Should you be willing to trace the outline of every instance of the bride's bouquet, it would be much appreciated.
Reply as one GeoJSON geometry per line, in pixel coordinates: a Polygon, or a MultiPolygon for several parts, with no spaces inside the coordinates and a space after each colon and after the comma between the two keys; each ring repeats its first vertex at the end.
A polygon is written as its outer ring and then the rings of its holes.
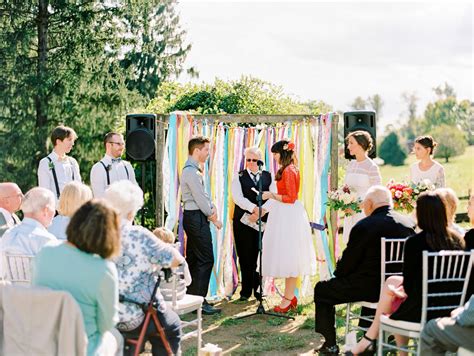
{"type": "Polygon", "coordinates": [[[356,193],[351,191],[350,187],[347,184],[337,189],[328,192],[328,202],[325,204],[328,205],[330,209],[335,211],[340,210],[344,211],[346,217],[352,214],[348,210],[350,209],[356,213],[360,212],[361,210],[359,206],[361,202],[356,193]]]}
{"type": "Polygon", "coordinates": [[[388,182],[387,187],[391,192],[395,210],[404,211],[411,213],[414,209],[414,203],[416,199],[413,199],[413,190],[412,186],[405,183],[397,183],[392,179],[388,182]]]}

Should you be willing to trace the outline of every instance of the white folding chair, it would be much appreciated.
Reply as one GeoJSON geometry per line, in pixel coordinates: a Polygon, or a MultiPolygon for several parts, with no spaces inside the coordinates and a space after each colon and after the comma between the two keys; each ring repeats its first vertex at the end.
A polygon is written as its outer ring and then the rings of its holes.
{"type": "MultiPolygon", "coordinates": [[[[383,237],[381,240],[381,291],[385,281],[388,277],[402,274],[403,254],[404,243],[406,242],[406,238],[396,238],[392,239],[383,237]],[[398,264],[399,268],[395,268],[398,264]]],[[[347,303],[346,310],[346,316],[345,341],[346,345],[350,345],[352,343],[348,336],[351,331],[365,331],[368,329],[357,325],[352,325],[351,320],[363,320],[373,323],[373,316],[362,316],[358,313],[352,312],[350,308],[354,306],[364,307],[375,310],[377,307],[378,303],[374,303],[363,301],[356,302],[347,303]]]]}
{"type": "Polygon", "coordinates": [[[459,251],[447,251],[433,252],[423,251],[422,306],[421,321],[417,323],[390,319],[388,316],[381,315],[380,324],[378,350],[377,354],[382,355],[385,349],[403,351],[420,355],[419,345],[420,346],[419,340],[420,334],[427,320],[427,315],[429,311],[444,310],[452,310],[464,304],[468,285],[472,268],[474,261],[474,250],[469,252],[459,251]],[[405,347],[400,347],[390,344],[384,339],[385,333],[397,334],[405,336],[415,340],[415,346],[411,348],[405,347]],[[450,285],[450,292],[430,292],[431,287],[443,282],[443,287],[450,285]],[[451,299],[443,299],[443,297],[457,297],[459,302],[453,304],[451,299]]]}
{"type": "Polygon", "coordinates": [[[189,321],[181,320],[181,324],[183,332],[181,339],[183,341],[191,337],[197,337],[197,353],[201,349],[202,343],[202,305],[204,301],[204,297],[194,295],[186,294],[180,299],[178,299],[177,286],[177,280],[181,277],[174,272],[171,277],[171,281],[173,286],[172,300],[165,303],[170,307],[180,316],[196,311],[196,318],[189,321]],[[193,330],[184,333],[184,328],[193,328],[193,330]]]}
{"type": "Polygon", "coordinates": [[[3,253],[3,270],[4,278],[10,282],[15,285],[25,285],[27,286],[31,284],[31,261],[34,256],[28,255],[13,254],[9,253],[3,253]]]}

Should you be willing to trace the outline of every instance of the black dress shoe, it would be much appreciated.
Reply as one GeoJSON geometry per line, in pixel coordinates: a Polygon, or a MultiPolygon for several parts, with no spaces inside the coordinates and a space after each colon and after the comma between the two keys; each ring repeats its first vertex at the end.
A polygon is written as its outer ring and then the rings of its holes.
{"type": "Polygon", "coordinates": [[[221,313],[221,309],[213,307],[213,306],[207,303],[204,303],[202,306],[202,314],[207,315],[212,315],[221,313]]]}
{"type": "Polygon", "coordinates": [[[316,350],[316,352],[318,355],[329,356],[334,356],[339,355],[339,347],[336,345],[329,347],[327,346],[323,347],[318,350],[316,350]]]}

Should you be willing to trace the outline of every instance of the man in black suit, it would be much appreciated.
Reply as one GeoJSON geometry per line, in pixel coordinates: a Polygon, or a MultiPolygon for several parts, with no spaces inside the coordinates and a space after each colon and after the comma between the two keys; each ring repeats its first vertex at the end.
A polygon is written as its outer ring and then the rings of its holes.
{"type": "MultiPolygon", "coordinates": [[[[258,290],[260,276],[257,271],[258,243],[259,234],[257,230],[241,222],[242,217],[245,213],[249,214],[258,214],[257,196],[258,184],[260,180],[262,184],[262,191],[269,191],[276,192],[276,187],[272,180],[271,173],[266,170],[259,172],[258,161],[262,159],[262,153],[258,147],[250,147],[245,150],[245,165],[246,169],[242,170],[232,181],[232,196],[235,206],[233,221],[233,225],[234,239],[240,267],[241,275],[241,282],[240,301],[247,301],[253,292],[254,296],[259,299],[261,294],[258,290]]],[[[266,221],[267,216],[263,216],[262,221],[266,221]]]]}
{"type": "Polygon", "coordinates": [[[381,282],[381,250],[380,246],[381,238],[403,238],[414,234],[414,222],[407,217],[392,211],[393,204],[390,191],[385,186],[373,186],[368,191],[362,204],[366,217],[357,223],[351,230],[347,246],[338,262],[332,279],[317,283],[314,290],[315,309],[315,331],[324,336],[325,342],[319,350],[319,355],[335,355],[339,353],[339,349],[336,343],[335,314],[335,305],[358,301],[377,302],[379,298],[381,282]]]}

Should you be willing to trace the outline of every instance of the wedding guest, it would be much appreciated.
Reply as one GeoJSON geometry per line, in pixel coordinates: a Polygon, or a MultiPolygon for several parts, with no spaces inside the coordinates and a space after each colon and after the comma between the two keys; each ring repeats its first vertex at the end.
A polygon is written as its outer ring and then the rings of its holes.
{"type": "MultiPolygon", "coordinates": [[[[204,181],[202,165],[204,165],[209,155],[210,145],[209,138],[198,136],[192,138],[188,143],[188,152],[189,156],[183,168],[181,179],[181,185],[183,208],[183,227],[187,235],[186,258],[192,277],[192,282],[188,289],[189,294],[199,295],[205,298],[208,292],[209,283],[214,261],[212,239],[209,222],[215,224],[217,228],[221,228],[222,224],[218,219],[216,209],[204,187],[204,181]]],[[[213,307],[205,299],[202,309],[203,314],[209,315],[222,312],[221,310],[213,307]]]]}
{"type": "Polygon", "coordinates": [[[430,320],[423,328],[420,339],[420,355],[444,356],[448,351],[455,354],[459,347],[463,347],[474,354],[474,297],[472,294],[469,301],[462,307],[456,309],[451,312],[451,316],[447,317],[430,320]]]}
{"type": "MultiPolygon", "coordinates": [[[[260,282],[260,278],[257,266],[257,260],[259,249],[259,231],[240,221],[245,214],[258,214],[257,194],[259,181],[261,181],[262,191],[267,191],[276,192],[276,188],[269,171],[263,170],[260,174],[257,162],[262,159],[262,153],[258,147],[249,147],[244,151],[245,169],[239,172],[234,178],[231,186],[232,194],[232,198],[235,204],[233,223],[234,240],[239,261],[241,276],[241,283],[240,300],[245,301],[249,299],[252,294],[258,299],[261,295],[258,289],[260,282]]],[[[267,222],[267,215],[261,218],[263,222],[267,222]]]]}
{"type": "MultiPolygon", "coordinates": [[[[381,238],[403,238],[414,234],[414,224],[411,219],[394,211],[391,193],[386,187],[378,185],[369,188],[362,204],[366,217],[361,220],[352,228],[347,246],[337,264],[334,277],[326,281],[321,281],[317,283],[314,290],[315,312],[315,331],[323,335],[325,339],[325,343],[320,350],[320,354],[337,354],[339,349],[336,343],[335,314],[335,305],[357,301],[378,302],[381,284],[381,238]]],[[[400,265],[398,271],[394,270],[390,272],[401,272],[400,265]]]]}
{"type": "Polygon", "coordinates": [[[23,197],[22,191],[17,184],[9,182],[0,183],[0,238],[2,237],[6,230],[20,223],[20,220],[16,214],[15,214],[20,208],[23,197]]]}
{"type": "Polygon", "coordinates": [[[35,256],[45,244],[57,241],[56,237],[47,231],[47,227],[50,225],[55,213],[55,198],[52,192],[44,188],[36,187],[27,192],[21,204],[21,209],[25,215],[23,221],[19,224],[6,231],[0,241],[0,253],[8,253],[35,256]]]}
{"type": "MultiPolygon", "coordinates": [[[[379,331],[380,315],[389,314],[391,319],[412,322],[420,322],[422,307],[422,251],[436,252],[443,250],[463,250],[465,246],[462,237],[456,232],[448,227],[447,213],[439,192],[427,191],[418,196],[416,212],[418,225],[422,231],[408,238],[405,244],[404,253],[403,276],[393,276],[388,278],[383,287],[374,320],[372,324],[360,342],[351,350],[353,354],[359,354],[365,351],[374,350],[375,344],[379,331]]],[[[449,310],[439,310],[437,311],[428,311],[427,320],[449,314],[449,310]]],[[[399,335],[395,335],[397,346],[406,345],[407,341],[406,337],[399,335]]],[[[440,284],[438,292],[446,292],[440,284]]]]}
{"type": "Polygon", "coordinates": [[[72,150],[77,134],[72,128],[61,125],[53,130],[50,138],[53,145],[53,151],[47,156],[40,160],[38,168],[38,186],[48,189],[55,194],[56,201],[59,200],[60,195],[66,184],[72,181],[81,181],[79,166],[75,159],[66,155],[72,150]]]}
{"type": "Polygon", "coordinates": [[[134,169],[130,163],[121,159],[125,146],[123,135],[116,132],[110,132],[105,135],[104,140],[105,154],[101,160],[93,165],[90,174],[91,185],[94,197],[98,198],[103,196],[107,187],[114,182],[121,180],[128,180],[137,185],[134,169]]]}
{"type": "Polygon", "coordinates": [[[454,230],[462,236],[464,236],[467,231],[455,223],[457,207],[458,207],[459,201],[453,189],[449,188],[438,188],[437,191],[439,192],[445,206],[447,214],[448,226],[454,230]]]}
{"type": "MultiPolygon", "coordinates": [[[[362,200],[370,187],[376,185],[380,185],[382,181],[379,169],[373,160],[368,157],[369,152],[373,146],[373,141],[369,133],[365,131],[359,130],[348,134],[346,138],[350,155],[356,158],[350,161],[347,167],[344,183],[350,187],[351,191],[356,193],[358,198],[362,200]]],[[[359,221],[365,217],[364,211],[357,213],[353,211],[347,211],[352,215],[344,217],[343,236],[343,241],[347,243],[352,227],[359,221]]]]}
{"type": "MultiPolygon", "coordinates": [[[[119,255],[115,260],[119,277],[119,293],[128,300],[132,300],[139,303],[150,303],[157,280],[157,274],[164,268],[177,267],[185,261],[176,249],[158,239],[148,230],[143,227],[132,224],[136,214],[143,204],[143,192],[137,185],[127,180],[121,180],[110,185],[107,189],[104,197],[107,202],[118,211],[121,221],[121,247],[119,255]]],[[[155,296],[157,303],[157,313],[159,321],[163,328],[174,355],[178,352],[181,338],[181,322],[177,314],[166,305],[159,287],[155,296]]],[[[124,301],[119,305],[119,318],[118,329],[130,335],[139,334],[145,321],[145,313],[137,304],[124,301]]],[[[152,344],[152,355],[165,355],[166,351],[154,323],[150,322],[144,338],[152,344]]]]}
{"type": "MultiPolygon", "coordinates": [[[[311,231],[306,211],[302,203],[297,200],[300,187],[300,175],[296,166],[295,149],[294,143],[287,140],[282,140],[275,143],[271,148],[274,160],[278,163],[279,168],[275,176],[277,188],[277,193],[267,191],[263,193],[263,200],[270,200],[264,204],[264,209],[269,213],[263,237],[262,256],[262,275],[266,277],[285,278],[285,290],[279,305],[274,308],[274,312],[285,313],[297,307],[297,299],[295,292],[297,277],[314,275],[316,271],[316,259],[311,231]]],[[[254,213],[255,219],[259,216],[254,213]]]]}
{"type": "Polygon", "coordinates": [[[53,218],[52,223],[48,228],[49,232],[56,236],[57,239],[63,241],[67,240],[66,230],[71,218],[80,206],[81,206],[86,202],[92,199],[92,191],[88,186],[80,182],[74,181],[65,185],[64,189],[59,200],[58,211],[58,215],[53,218]]]}
{"type": "Polygon", "coordinates": [[[118,279],[116,265],[109,259],[118,254],[120,247],[120,232],[117,212],[101,201],[93,200],[86,203],[80,207],[72,217],[67,229],[67,242],[54,246],[45,246],[34,260],[34,267],[33,284],[50,288],[69,292],[77,302],[81,310],[88,339],[87,355],[106,355],[121,354],[123,341],[121,335],[113,328],[118,320],[118,279]]]}
{"type": "Polygon", "coordinates": [[[473,195],[472,193],[468,202],[468,207],[467,211],[469,219],[470,219],[471,229],[467,232],[466,233],[464,238],[466,245],[467,249],[474,249],[474,192],[473,195]]]}
{"type": "Polygon", "coordinates": [[[442,188],[446,186],[445,179],[445,174],[443,166],[431,158],[437,145],[432,136],[420,136],[416,138],[413,150],[418,161],[414,163],[410,166],[410,180],[417,183],[426,179],[433,183],[438,188],[442,188]]]}

